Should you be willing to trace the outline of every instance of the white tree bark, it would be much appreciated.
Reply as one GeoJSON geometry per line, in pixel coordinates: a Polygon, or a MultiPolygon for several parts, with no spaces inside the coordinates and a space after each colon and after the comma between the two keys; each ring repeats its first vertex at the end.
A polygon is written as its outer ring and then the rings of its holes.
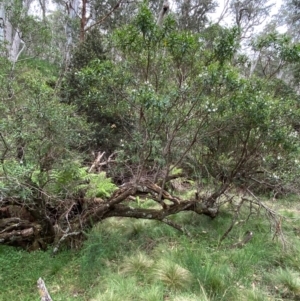
{"type": "Polygon", "coordinates": [[[79,9],[79,1],[81,0],[69,0],[67,4],[66,3],[67,6],[68,20],[66,24],[66,36],[67,40],[66,47],[66,64],[67,62],[67,65],[70,60],[71,56],[71,52],[73,45],[74,41],[73,40],[73,26],[72,26],[74,21],[78,15],[79,9]]]}
{"type": "Polygon", "coordinates": [[[50,295],[42,278],[39,278],[37,282],[38,289],[40,294],[41,300],[42,301],[52,301],[52,299],[50,295]]]}
{"type": "Polygon", "coordinates": [[[3,4],[4,3],[0,3],[0,43],[3,43],[5,39],[5,8],[3,4]]]}
{"type": "Polygon", "coordinates": [[[7,17],[5,4],[6,3],[2,2],[0,4],[0,42],[2,47],[1,48],[1,56],[5,56],[7,57],[9,53],[10,47],[12,43],[12,26],[7,17]]]}
{"type": "MultiPolygon", "coordinates": [[[[18,27],[13,28],[11,23],[7,15],[5,4],[7,3],[1,1],[0,6],[0,24],[3,24],[0,29],[0,41],[6,45],[8,59],[14,64],[16,63],[19,57],[25,46],[25,45],[21,38],[22,34],[18,27]]],[[[28,11],[33,0],[22,0],[22,11],[20,16],[21,18],[27,15],[28,11]]]]}
{"type": "Polygon", "coordinates": [[[169,10],[169,8],[170,6],[168,1],[166,1],[168,0],[164,1],[163,6],[159,14],[157,22],[157,25],[160,26],[162,25],[164,17],[166,16],[169,10]]]}
{"type": "Polygon", "coordinates": [[[249,76],[250,77],[252,76],[255,70],[260,57],[260,51],[258,54],[254,54],[253,59],[251,61],[250,71],[249,76]]]}

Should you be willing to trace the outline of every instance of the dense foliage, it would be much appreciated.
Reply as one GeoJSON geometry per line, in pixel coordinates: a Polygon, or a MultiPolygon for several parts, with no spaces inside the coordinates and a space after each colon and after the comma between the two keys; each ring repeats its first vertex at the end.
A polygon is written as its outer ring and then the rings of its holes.
{"type": "MultiPolygon", "coordinates": [[[[97,12],[102,7],[98,1],[81,3],[81,15],[72,13],[78,3],[74,0],[64,16],[57,11],[41,19],[28,15],[30,3],[21,2],[13,8],[6,3],[0,6],[0,13],[7,18],[6,29],[11,28],[11,36],[2,42],[0,85],[0,185],[1,215],[4,221],[0,226],[2,242],[26,247],[37,243],[43,248],[51,242],[58,246],[70,236],[82,235],[97,222],[108,217],[117,216],[156,219],[183,231],[182,227],[167,220],[168,216],[187,210],[216,217],[222,204],[232,200],[227,193],[233,188],[255,198],[256,192],[273,196],[299,192],[299,111],[298,78],[300,58],[300,45],[292,35],[278,33],[271,23],[265,32],[255,36],[245,47],[245,40],[259,20],[266,16],[268,7],[258,2],[230,3],[229,10],[236,15],[232,26],[208,23],[208,15],[215,7],[215,2],[178,1],[175,12],[168,14],[169,6],[166,2],[161,9],[153,1],[134,4],[117,3],[104,8],[107,13],[101,20],[93,17],[94,24],[89,23],[85,11],[97,12]],[[170,193],[170,188],[176,189],[175,179],[189,185],[190,191],[183,196],[170,193]],[[141,194],[154,202],[152,207],[135,206],[141,194]],[[14,225],[15,218],[27,221],[14,225]],[[120,19],[113,19],[114,12],[120,19]],[[11,239],[17,232],[18,238],[11,239]]],[[[9,34],[7,29],[0,38],[9,34]]]]}
{"type": "MultiPolygon", "coordinates": [[[[269,34],[256,40],[253,46],[261,52],[272,51],[274,58],[273,66],[267,67],[263,65],[263,59],[257,67],[257,73],[250,77],[241,76],[239,69],[244,67],[243,61],[239,61],[238,46],[239,30],[234,27],[230,29],[224,29],[215,25],[207,28],[200,34],[193,34],[188,31],[178,31],[174,19],[168,16],[162,27],[156,26],[154,18],[147,6],[142,6],[138,15],[131,24],[115,31],[112,37],[113,53],[107,60],[93,60],[85,67],[78,71],[74,77],[77,83],[78,110],[87,113],[94,121],[96,116],[107,124],[97,133],[102,139],[102,146],[105,139],[120,150],[119,159],[137,177],[141,177],[150,170],[164,170],[168,175],[175,167],[194,166],[194,175],[205,179],[212,178],[220,182],[241,181],[254,184],[251,180],[258,182],[264,181],[272,187],[287,170],[276,167],[283,164],[280,160],[295,159],[298,149],[298,133],[295,128],[299,115],[296,93],[273,88],[283,86],[287,84],[271,76],[276,72],[277,55],[282,65],[298,63],[298,46],[290,43],[288,37],[269,34]],[[101,136],[106,129],[106,136],[101,136]],[[208,34],[217,31],[214,35],[208,34]]],[[[294,176],[299,173],[293,169],[294,176]]]]}

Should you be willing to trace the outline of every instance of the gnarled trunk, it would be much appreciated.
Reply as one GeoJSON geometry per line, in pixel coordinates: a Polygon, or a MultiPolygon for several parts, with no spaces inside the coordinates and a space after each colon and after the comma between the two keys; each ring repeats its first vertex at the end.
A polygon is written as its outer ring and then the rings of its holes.
{"type": "Polygon", "coordinates": [[[63,201],[55,207],[42,199],[37,199],[26,205],[19,200],[12,199],[2,200],[0,208],[0,243],[18,246],[31,250],[39,248],[45,249],[47,245],[55,244],[55,253],[63,241],[72,244],[72,239],[82,236],[84,231],[90,229],[96,224],[104,219],[111,217],[125,217],[157,220],[167,224],[175,228],[180,231],[187,233],[182,226],[168,219],[169,216],[184,211],[193,211],[199,214],[204,214],[214,218],[218,213],[217,198],[223,194],[227,187],[222,187],[217,191],[206,198],[196,197],[188,200],[184,200],[171,194],[150,180],[146,180],[137,184],[127,183],[114,192],[109,199],[105,200],[99,199],[89,199],[67,200],[63,201]],[[129,205],[130,202],[135,202],[137,197],[142,198],[143,196],[153,200],[153,204],[158,203],[159,207],[155,206],[149,209],[145,208],[135,208],[129,205]]]}

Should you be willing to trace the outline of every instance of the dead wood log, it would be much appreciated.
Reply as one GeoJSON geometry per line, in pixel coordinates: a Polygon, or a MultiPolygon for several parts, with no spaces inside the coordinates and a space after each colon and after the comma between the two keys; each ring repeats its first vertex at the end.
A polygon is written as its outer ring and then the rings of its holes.
{"type": "Polygon", "coordinates": [[[101,162],[102,159],[105,154],[105,152],[98,152],[97,156],[90,168],[89,167],[88,173],[90,173],[94,171],[95,170],[99,172],[100,172],[102,166],[108,165],[109,163],[116,162],[113,159],[113,158],[116,154],[116,152],[114,152],[110,155],[106,161],[101,162]]]}
{"type": "Polygon", "coordinates": [[[92,165],[89,169],[88,172],[90,173],[94,170],[96,169],[105,153],[106,152],[100,153],[102,152],[98,152],[98,154],[95,160],[92,165]]]}
{"type": "Polygon", "coordinates": [[[1,220],[0,221],[0,233],[1,233],[14,229],[23,229],[31,227],[33,224],[30,222],[26,220],[22,220],[21,218],[16,217],[12,217],[10,218],[5,218],[1,220]]]}
{"type": "Polygon", "coordinates": [[[169,220],[168,216],[176,214],[182,211],[193,211],[199,214],[204,214],[212,218],[216,216],[218,212],[218,205],[213,202],[224,192],[224,187],[214,193],[209,197],[186,200],[174,196],[150,180],[147,179],[138,183],[128,183],[122,186],[111,195],[109,199],[96,202],[86,199],[80,199],[81,205],[84,201],[84,210],[75,210],[79,200],[65,200],[53,209],[54,204],[47,200],[33,200],[26,209],[30,214],[30,218],[35,221],[26,220],[18,216],[12,216],[8,218],[0,219],[0,243],[18,245],[18,244],[27,249],[37,242],[37,247],[44,248],[48,244],[54,244],[54,252],[55,254],[63,243],[72,244],[74,240],[79,241],[83,239],[85,231],[92,228],[96,224],[109,217],[127,217],[139,219],[150,219],[160,221],[184,233],[189,234],[182,226],[169,220]],[[150,209],[146,208],[135,208],[129,205],[141,192],[146,195],[155,202],[159,202],[159,196],[162,196],[160,203],[162,207],[150,209]]]}
{"type": "Polygon", "coordinates": [[[66,232],[59,240],[56,244],[53,250],[52,254],[53,256],[57,253],[62,242],[64,242],[68,237],[72,236],[76,236],[81,234],[82,233],[81,231],[73,232],[69,232],[69,228],[66,232]]]}
{"type": "Polygon", "coordinates": [[[3,243],[9,242],[13,244],[13,243],[23,241],[26,239],[32,238],[33,241],[34,239],[34,229],[32,228],[27,228],[29,229],[19,230],[14,230],[9,232],[5,232],[0,234],[0,242],[3,243]]]}
{"type": "Polygon", "coordinates": [[[15,244],[18,242],[27,241],[34,241],[37,236],[39,235],[41,228],[40,224],[30,222],[26,220],[20,220],[22,219],[15,217],[11,217],[13,218],[7,218],[0,220],[0,242],[2,243],[15,244]]]}
{"type": "Polygon", "coordinates": [[[180,202],[181,201],[177,198],[171,195],[171,194],[164,190],[162,188],[155,184],[150,181],[146,181],[145,184],[147,188],[151,191],[156,192],[154,193],[160,194],[161,192],[162,198],[170,201],[174,203],[175,204],[179,204],[180,202]]]}
{"type": "Polygon", "coordinates": [[[50,295],[42,278],[39,278],[37,282],[37,285],[41,299],[41,301],[52,301],[52,299],[50,295]]]}
{"type": "MultiPolygon", "coordinates": [[[[138,195],[141,189],[145,192],[149,192],[151,199],[156,200],[152,193],[158,194],[161,188],[152,182],[146,181],[146,182],[137,186],[134,184],[129,184],[115,191],[109,200],[100,204],[99,206],[87,210],[80,218],[80,220],[76,221],[77,225],[72,224],[72,229],[78,229],[78,225],[89,228],[101,220],[111,217],[126,217],[158,220],[163,222],[166,217],[170,215],[176,214],[182,211],[193,211],[199,214],[204,214],[213,218],[216,216],[218,211],[216,206],[212,207],[208,207],[204,200],[201,201],[196,199],[188,200],[181,200],[180,198],[174,197],[167,192],[163,192],[164,198],[174,203],[168,206],[166,205],[159,209],[134,208],[126,205],[122,201],[134,199],[136,195],[138,195]],[[140,185],[143,188],[139,188],[140,185]]],[[[181,226],[176,226],[178,230],[182,230],[181,226]]],[[[173,226],[169,223],[170,226],[173,226]]]]}

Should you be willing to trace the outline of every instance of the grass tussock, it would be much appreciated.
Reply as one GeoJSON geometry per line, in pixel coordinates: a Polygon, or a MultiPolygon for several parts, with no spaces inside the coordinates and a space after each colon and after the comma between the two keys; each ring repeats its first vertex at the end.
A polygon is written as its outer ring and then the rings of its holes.
{"type": "Polygon", "coordinates": [[[177,264],[173,262],[163,260],[159,261],[153,271],[153,278],[158,279],[165,285],[169,288],[175,290],[186,288],[190,284],[192,279],[192,275],[188,270],[177,264]]]}
{"type": "Polygon", "coordinates": [[[243,301],[275,301],[272,296],[268,295],[264,292],[258,289],[244,289],[236,292],[236,300],[243,301]]]}
{"type": "Polygon", "coordinates": [[[288,268],[279,268],[278,270],[274,272],[271,276],[271,278],[276,286],[275,287],[280,293],[281,295],[286,296],[291,296],[296,297],[294,296],[300,297],[300,274],[288,268]]]}
{"type": "Polygon", "coordinates": [[[122,274],[129,275],[144,274],[148,272],[152,267],[154,263],[154,261],[145,254],[140,252],[136,254],[125,258],[122,264],[121,265],[120,273],[122,274]]]}

